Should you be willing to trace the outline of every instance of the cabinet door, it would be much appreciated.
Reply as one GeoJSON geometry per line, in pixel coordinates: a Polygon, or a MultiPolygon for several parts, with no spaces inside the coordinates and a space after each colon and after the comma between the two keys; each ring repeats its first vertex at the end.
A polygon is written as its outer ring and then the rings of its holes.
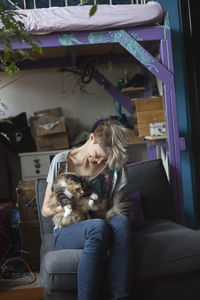
{"type": "Polygon", "coordinates": [[[28,180],[26,179],[33,180],[30,178],[45,177],[47,176],[50,164],[50,158],[49,154],[45,155],[36,155],[22,156],[21,158],[21,162],[22,174],[23,180],[28,180]]]}

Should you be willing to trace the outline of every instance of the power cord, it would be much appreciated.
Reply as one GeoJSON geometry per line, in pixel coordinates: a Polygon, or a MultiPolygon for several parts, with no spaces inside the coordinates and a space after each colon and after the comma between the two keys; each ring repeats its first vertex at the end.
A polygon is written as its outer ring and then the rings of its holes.
{"type": "MultiPolygon", "coordinates": [[[[14,256],[7,259],[0,267],[0,284],[7,287],[19,286],[33,283],[36,279],[35,275],[30,268],[27,262],[22,258],[18,256],[14,256]],[[12,279],[21,278],[29,274],[32,278],[32,280],[25,282],[17,282],[13,284],[3,281],[7,279],[12,279]],[[25,268],[26,268],[28,272],[25,272],[25,268]]],[[[9,237],[4,232],[0,230],[0,234],[2,234],[4,238],[8,239],[8,245],[7,249],[6,249],[1,261],[7,256],[10,248],[11,244],[9,237]]]]}

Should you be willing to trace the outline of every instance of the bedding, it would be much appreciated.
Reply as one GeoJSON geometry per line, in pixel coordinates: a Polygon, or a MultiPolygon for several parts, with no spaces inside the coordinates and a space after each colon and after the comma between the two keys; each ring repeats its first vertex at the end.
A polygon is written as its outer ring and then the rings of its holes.
{"type": "Polygon", "coordinates": [[[154,1],[150,1],[146,4],[122,5],[99,5],[94,16],[89,17],[89,13],[92,6],[91,5],[79,6],[55,7],[35,9],[17,10],[20,16],[15,17],[19,20],[24,23],[25,29],[28,32],[38,34],[44,34],[53,32],[70,31],[91,31],[98,30],[130,27],[139,26],[146,26],[155,25],[162,22],[164,13],[161,5],[154,1]]]}

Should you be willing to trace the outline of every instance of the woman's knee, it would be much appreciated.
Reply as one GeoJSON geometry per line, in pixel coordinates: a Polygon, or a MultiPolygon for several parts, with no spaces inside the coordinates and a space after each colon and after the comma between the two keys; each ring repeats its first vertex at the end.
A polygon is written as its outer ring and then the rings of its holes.
{"type": "Polygon", "coordinates": [[[112,229],[112,231],[116,232],[120,232],[126,234],[133,234],[133,231],[132,226],[130,220],[127,216],[121,215],[120,215],[113,217],[109,222],[109,223],[112,229]]]}
{"type": "Polygon", "coordinates": [[[86,232],[86,238],[90,238],[90,237],[102,240],[106,240],[109,241],[111,234],[111,229],[107,222],[101,219],[90,219],[92,220],[88,220],[88,226],[86,232]]]}

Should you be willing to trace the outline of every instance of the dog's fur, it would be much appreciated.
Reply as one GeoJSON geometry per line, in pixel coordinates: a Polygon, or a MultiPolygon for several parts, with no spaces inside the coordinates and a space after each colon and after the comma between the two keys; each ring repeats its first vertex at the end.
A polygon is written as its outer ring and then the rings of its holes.
{"type": "Polygon", "coordinates": [[[108,203],[105,199],[99,198],[97,194],[93,192],[92,187],[86,179],[77,175],[73,173],[68,173],[64,174],[60,174],[57,178],[53,185],[52,194],[51,198],[49,200],[48,205],[53,211],[59,204],[64,208],[64,212],[58,213],[53,217],[53,223],[60,228],[63,226],[68,225],[90,218],[100,218],[104,219],[108,210],[108,203]]]}

